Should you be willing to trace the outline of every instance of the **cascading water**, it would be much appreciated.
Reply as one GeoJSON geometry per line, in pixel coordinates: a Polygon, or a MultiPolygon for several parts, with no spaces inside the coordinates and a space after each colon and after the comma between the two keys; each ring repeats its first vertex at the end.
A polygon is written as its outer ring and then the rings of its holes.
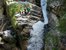
{"type": "Polygon", "coordinates": [[[44,31],[42,30],[44,30],[44,26],[47,24],[48,24],[47,11],[46,12],[47,2],[46,4],[47,0],[41,0],[41,4],[43,16],[44,18],[44,22],[40,21],[39,21],[32,26],[33,29],[31,30],[30,35],[31,37],[28,42],[29,43],[27,47],[27,50],[41,50],[41,49],[43,46],[43,35],[44,31]]]}

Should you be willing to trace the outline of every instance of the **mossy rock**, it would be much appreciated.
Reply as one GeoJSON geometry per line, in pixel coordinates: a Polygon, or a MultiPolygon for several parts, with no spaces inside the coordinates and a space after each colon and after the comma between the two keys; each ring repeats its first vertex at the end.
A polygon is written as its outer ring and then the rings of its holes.
{"type": "Polygon", "coordinates": [[[59,29],[62,34],[60,35],[65,35],[66,31],[66,19],[64,18],[60,20],[59,23],[59,29]]]}

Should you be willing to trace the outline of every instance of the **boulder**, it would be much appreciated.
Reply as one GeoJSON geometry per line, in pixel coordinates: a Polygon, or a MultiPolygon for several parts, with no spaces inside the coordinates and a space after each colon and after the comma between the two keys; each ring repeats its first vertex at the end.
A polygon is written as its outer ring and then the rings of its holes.
{"type": "Polygon", "coordinates": [[[6,7],[7,13],[7,17],[8,15],[10,19],[11,17],[11,22],[13,27],[15,28],[20,26],[23,25],[30,25],[31,26],[42,18],[41,15],[41,11],[40,7],[37,6],[28,2],[19,2],[13,1],[13,3],[11,2],[13,4],[8,5],[6,2],[7,8],[6,7]]]}

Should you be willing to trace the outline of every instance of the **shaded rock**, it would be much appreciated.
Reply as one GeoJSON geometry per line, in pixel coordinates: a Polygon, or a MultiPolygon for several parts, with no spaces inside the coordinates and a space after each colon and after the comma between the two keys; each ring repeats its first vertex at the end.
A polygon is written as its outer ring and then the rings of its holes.
{"type": "Polygon", "coordinates": [[[62,0],[61,1],[59,0],[55,1],[57,0],[53,1],[52,1],[49,6],[53,8],[55,8],[61,6],[63,2],[62,1],[62,0]]]}
{"type": "Polygon", "coordinates": [[[2,8],[3,4],[3,0],[0,0],[0,8],[2,8]]]}
{"type": "Polygon", "coordinates": [[[65,7],[64,9],[64,7],[65,3],[64,5],[64,0],[54,0],[50,1],[50,0],[48,2],[48,7],[49,11],[53,11],[51,12],[55,14],[58,15],[56,16],[60,18],[63,14],[64,12],[65,7]]]}
{"type": "Polygon", "coordinates": [[[65,48],[66,46],[66,36],[62,36],[60,40],[61,40],[61,42],[64,46],[65,48]]]}

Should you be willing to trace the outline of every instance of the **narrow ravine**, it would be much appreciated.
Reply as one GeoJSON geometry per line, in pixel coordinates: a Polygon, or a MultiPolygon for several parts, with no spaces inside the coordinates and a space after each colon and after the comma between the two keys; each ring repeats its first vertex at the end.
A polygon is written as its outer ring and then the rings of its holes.
{"type": "Polygon", "coordinates": [[[39,21],[32,26],[33,29],[31,29],[30,34],[31,37],[28,41],[28,43],[27,50],[41,50],[41,49],[43,46],[43,37],[44,31],[43,32],[44,28],[44,27],[47,23],[48,25],[48,20],[46,8],[47,8],[47,2],[46,4],[47,0],[41,0],[41,6],[44,19],[44,22],[40,21],[39,21]]]}

